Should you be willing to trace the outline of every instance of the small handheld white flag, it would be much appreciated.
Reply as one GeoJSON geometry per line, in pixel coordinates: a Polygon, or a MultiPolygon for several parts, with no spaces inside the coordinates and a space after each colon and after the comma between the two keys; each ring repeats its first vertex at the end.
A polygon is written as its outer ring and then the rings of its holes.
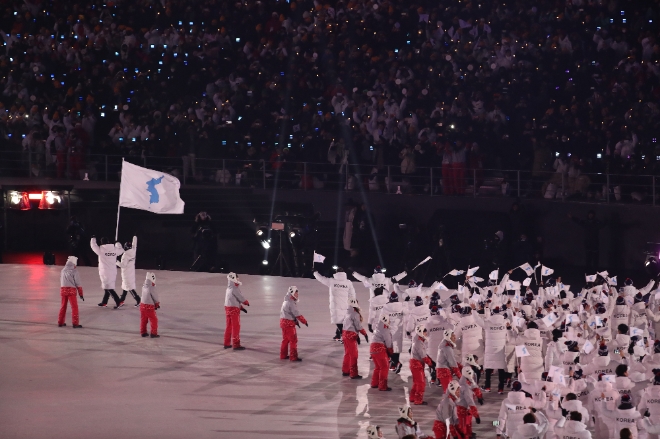
{"type": "Polygon", "coordinates": [[[602,381],[614,384],[616,381],[616,375],[605,375],[602,377],[602,381]]]}
{"type": "Polygon", "coordinates": [[[557,383],[563,386],[566,386],[566,379],[564,374],[562,373],[559,374],[558,374],[553,378],[557,378],[557,383]]]}
{"type": "Polygon", "coordinates": [[[611,286],[617,286],[617,276],[611,277],[613,278],[608,279],[608,284],[611,286]]]}
{"type": "Polygon", "coordinates": [[[506,282],[506,289],[508,290],[512,290],[519,291],[520,289],[520,282],[510,280],[506,282]]]}
{"type": "Polygon", "coordinates": [[[180,181],[174,176],[145,168],[123,161],[120,188],[119,206],[149,211],[162,214],[184,214],[184,204],[179,195],[180,181]]]}
{"type": "Polygon", "coordinates": [[[552,269],[543,265],[542,264],[541,271],[541,276],[549,276],[553,274],[554,273],[554,269],[552,269]]]}
{"type": "Polygon", "coordinates": [[[605,279],[607,279],[609,275],[608,271],[603,271],[601,272],[596,273],[605,279]]]}
{"type": "Polygon", "coordinates": [[[412,271],[413,271],[418,267],[423,264],[431,260],[432,259],[431,256],[428,256],[422,261],[414,267],[412,271]]]}
{"type": "Polygon", "coordinates": [[[588,354],[594,350],[594,347],[592,343],[588,340],[587,340],[583,346],[582,350],[583,350],[584,353],[588,355],[588,354]]]}
{"type": "Polygon", "coordinates": [[[566,322],[565,320],[566,325],[568,325],[574,322],[578,322],[579,324],[579,318],[577,314],[569,314],[567,315],[566,316],[566,322]]]}
{"type": "Polygon", "coordinates": [[[643,330],[635,327],[630,327],[630,335],[631,337],[636,336],[642,336],[643,334],[643,330]]]}
{"type": "Polygon", "coordinates": [[[513,319],[514,326],[518,327],[522,327],[524,325],[525,321],[525,319],[521,317],[517,316],[514,316],[513,319]]]}
{"type": "Polygon", "coordinates": [[[556,315],[552,312],[549,313],[549,314],[545,316],[542,320],[545,324],[547,327],[551,327],[557,320],[557,319],[556,315]]]}
{"type": "Polygon", "coordinates": [[[534,270],[529,263],[525,263],[518,267],[518,268],[522,269],[526,274],[528,277],[534,274],[534,270]]]}
{"type": "Polygon", "coordinates": [[[458,276],[464,273],[464,271],[462,270],[457,270],[455,269],[451,271],[446,275],[457,276],[458,276]]]}
{"type": "Polygon", "coordinates": [[[596,280],[597,275],[595,274],[593,275],[585,275],[586,281],[587,282],[595,282],[596,280]]]}
{"type": "Polygon", "coordinates": [[[313,259],[314,257],[313,262],[316,263],[323,263],[326,257],[322,255],[315,252],[314,251],[313,259]]]}
{"type": "Polygon", "coordinates": [[[522,284],[527,287],[528,286],[530,286],[532,278],[530,277],[529,277],[525,279],[522,284]]]}
{"type": "Polygon", "coordinates": [[[479,268],[479,266],[475,267],[473,267],[468,269],[467,272],[467,276],[473,276],[479,268]]]}
{"type": "Polygon", "coordinates": [[[407,272],[404,271],[393,277],[394,280],[398,282],[406,276],[407,276],[407,272]]]}
{"type": "Polygon", "coordinates": [[[441,282],[437,282],[437,285],[436,289],[442,291],[448,291],[448,288],[441,282]]]}
{"type": "Polygon", "coordinates": [[[499,269],[497,269],[493,271],[489,274],[489,278],[490,280],[494,280],[496,281],[498,279],[499,269]]]}
{"type": "Polygon", "coordinates": [[[557,366],[551,366],[548,373],[548,376],[553,377],[559,375],[563,372],[563,369],[561,367],[557,366]]]}
{"type": "Polygon", "coordinates": [[[525,345],[516,345],[515,348],[516,356],[519,357],[523,357],[530,356],[530,354],[527,349],[525,345]]]}

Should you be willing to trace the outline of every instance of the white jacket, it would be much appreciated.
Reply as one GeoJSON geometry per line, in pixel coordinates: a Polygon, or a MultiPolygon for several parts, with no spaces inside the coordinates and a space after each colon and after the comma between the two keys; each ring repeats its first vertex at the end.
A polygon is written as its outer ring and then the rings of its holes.
{"type": "Polygon", "coordinates": [[[642,417],[638,410],[634,408],[622,409],[617,408],[613,410],[610,410],[606,408],[602,412],[604,416],[608,417],[614,421],[614,429],[610,431],[610,439],[618,439],[620,430],[627,427],[631,431],[633,439],[637,439],[639,436],[638,428],[644,430],[644,426],[642,422],[642,417]]]}
{"type": "Polygon", "coordinates": [[[98,245],[95,238],[92,238],[90,242],[91,247],[94,253],[98,255],[98,269],[103,289],[106,290],[115,289],[117,270],[116,262],[118,256],[122,255],[124,251],[120,243],[100,245],[98,245]]]}
{"type": "Polygon", "coordinates": [[[640,400],[638,406],[640,413],[644,414],[648,410],[652,418],[660,423],[660,386],[656,385],[651,385],[643,390],[640,396],[640,400]]]}
{"type": "Polygon", "coordinates": [[[521,369],[527,379],[541,379],[541,376],[544,370],[543,366],[542,343],[539,330],[531,328],[533,329],[526,329],[522,335],[518,335],[513,342],[516,345],[525,345],[530,355],[520,359],[521,369]]]}
{"type": "Polygon", "coordinates": [[[515,431],[511,437],[511,439],[538,439],[543,438],[549,427],[549,422],[547,417],[541,411],[537,411],[535,415],[537,419],[538,423],[524,424],[515,431]]]}
{"type": "Polygon", "coordinates": [[[132,248],[125,251],[121,257],[121,260],[117,262],[117,266],[121,269],[122,286],[122,290],[127,291],[134,290],[136,289],[135,272],[135,266],[137,246],[137,237],[134,235],[132,242],[132,248]]]}
{"type": "Polygon", "coordinates": [[[368,323],[374,327],[379,323],[379,320],[383,306],[389,302],[389,297],[384,293],[381,295],[372,297],[369,301],[369,308],[368,323]]]}
{"type": "Polygon", "coordinates": [[[232,281],[228,279],[228,283],[227,285],[224,306],[227,307],[236,307],[240,308],[242,303],[246,301],[240,290],[240,287],[238,286],[232,281]]]}
{"type": "Polygon", "coordinates": [[[382,273],[375,273],[370,279],[356,272],[353,272],[353,277],[355,277],[358,281],[362,282],[365,287],[369,289],[370,299],[375,297],[374,290],[380,287],[384,288],[383,295],[387,296],[392,290],[392,283],[390,279],[386,277],[386,275],[382,273]]]}
{"type": "Polygon", "coordinates": [[[354,288],[352,282],[348,280],[345,272],[334,273],[333,278],[328,278],[321,275],[317,272],[314,272],[314,277],[320,282],[329,288],[329,304],[331,320],[331,324],[342,324],[348,308],[349,300],[356,298],[354,288]]]}
{"type": "Polygon", "coordinates": [[[546,404],[546,396],[543,392],[541,400],[536,400],[526,397],[524,392],[511,391],[502,402],[498,417],[499,421],[499,425],[496,429],[498,434],[505,432],[507,436],[511,437],[523,424],[523,419],[524,415],[530,412],[529,408],[532,407],[538,409],[544,408],[546,404]]]}
{"type": "Polygon", "coordinates": [[[578,412],[582,415],[582,421],[585,425],[589,423],[590,417],[589,411],[584,407],[581,401],[577,400],[570,401],[565,401],[561,404],[562,408],[571,412],[575,411],[578,412]]]}
{"type": "Polygon", "coordinates": [[[444,331],[447,329],[454,330],[454,325],[450,320],[446,318],[444,310],[440,310],[440,314],[430,316],[426,326],[429,335],[428,338],[429,345],[428,354],[434,360],[437,356],[438,348],[444,338],[444,331]]]}
{"type": "Polygon", "coordinates": [[[428,306],[424,305],[420,306],[416,306],[411,302],[406,302],[408,305],[408,311],[405,317],[404,328],[406,332],[410,332],[414,338],[414,334],[415,329],[418,325],[422,325],[426,327],[428,320],[430,316],[430,311],[428,306]]]}
{"type": "Polygon", "coordinates": [[[141,303],[147,305],[154,305],[160,302],[158,295],[156,291],[156,287],[153,285],[151,281],[147,279],[143,284],[141,294],[141,303]]]}
{"type": "Polygon", "coordinates": [[[460,340],[461,352],[461,363],[465,364],[467,355],[477,355],[478,359],[477,364],[483,365],[484,342],[483,337],[483,330],[476,322],[474,316],[471,314],[466,316],[462,316],[455,329],[456,339],[460,340]]]}
{"type": "Polygon", "coordinates": [[[508,321],[502,315],[497,314],[482,318],[482,316],[474,312],[472,314],[475,322],[484,329],[485,335],[484,360],[483,364],[485,369],[506,369],[505,347],[507,342],[507,335],[508,333],[506,325],[508,321]]]}
{"type": "Polygon", "coordinates": [[[398,353],[402,352],[403,344],[403,333],[404,335],[403,324],[405,315],[407,307],[406,308],[405,302],[392,302],[384,305],[380,313],[384,313],[388,315],[390,320],[390,324],[389,327],[392,334],[393,348],[393,353],[398,353]]]}
{"type": "Polygon", "coordinates": [[[565,418],[561,418],[557,423],[554,428],[556,436],[560,439],[591,439],[591,433],[587,430],[586,425],[582,422],[567,420],[565,418]]]}

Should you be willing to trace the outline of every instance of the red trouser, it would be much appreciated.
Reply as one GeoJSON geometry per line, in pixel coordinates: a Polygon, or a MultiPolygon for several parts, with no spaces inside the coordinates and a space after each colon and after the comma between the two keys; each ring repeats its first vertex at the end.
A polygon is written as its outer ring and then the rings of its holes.
{"type": "Polygon", "coordinates": [[[298,359],[297,344],[297,333],[295,323],[295,321],[286,319],[280,319],[280,326],[282,330],[282,339],[280,351],[280,359],[284,359],[288,356],[291,361],[294,361],[298,359]]]}
{"type": "Polygon", "coordinates": [[[452,168],[453,184],[456,194],[461,195],[465,194],[465,163],[453,163],[452,168]]]}
{"type": "Polygon", "coordinates": [[[436,373],[437,379],[441,381],[440,382],[444,392],[446,393],[448,385],[452,380],[452,374],[450,369],[446,368],[438,368],[436,369],[436,373]]]}
{"type": "Polygon", "coordinates": [[[65,319],[67,307],[67,305],[70,301],[71,304],[72,318],[72,324],[75,326],[79,325],[79,313],[77,299],[77,289],[73,287],[61,287],[61,307],[59,312],[58,323],[60,325],[65,323],[65,319]]]}
{"type": "Polygon", "coordinates": [[[452,167],[450,163],[442,164],[442,181],[443,195],[453,195],[455,192],[454,188],[453,175],[452,167]]]}
{"type": "Polygon", "coordinates": [[[358,334],[351,331],[342,331],[342,339],[345,351],[343,360],[342,369],[342,373],[349,373],[352,378],[358,375],[358,369],[357,365],[358,355],[357,340],[358,334]]]}
{"type": "Polygon", "coordinates": [[[469,438],[472,434],[472,417],[480,417],[476,407],[467,408],[457,405],[456,407],[457,411],[457,415],[459,419],[459,427],[464,436],[469,438]]]}
{"type": "MultiPolygon", "coordinates": [[[[440,422],[442,421],[435,420],[432,428],[436,439],[447,439],[447,431],[445,422],[440,422]]],[[[452,437],[456,437],[460,439],[464,437],[459,430],[455,428],[455,426],[450,424],[450,433],[452,437]]]]}
{"type": "Polygon", "coordinates": [[[386,347],[383,343],[372,343],[370,347],[370,352],[374,365],[374,369],[371,384],[372,388],[377,386],[380,390],[387,390],[388,387],[387,382],[389,370],[389,360],[386,347]]]}
{"type": "Polygon", "coordinates": [[[158,320],[156,312],[155,305],[140,303],[140,334],[147,334],[147,322],[148,320],[151,327],[151,335],[157,335],[158,325],[158,320]]]}
{"type": "Polygon", "coordinates": [[[240,307],[229,307],[225,306],[226,318],[226,327],[224,337],[224,346],[240,347],[240,307]],[[231,342],[233,337],[233,343],[231,342]]]}
{"type": "Polygon", "coordinates": [[[424,365],[421,361],[414,359],[410,359],[410,367],[412,375],[413,380],[413,384],[410,393],[410,400],[414,405],[419,405],[423,402],[423,398],[426,384],[425,380],[424,365]]]}

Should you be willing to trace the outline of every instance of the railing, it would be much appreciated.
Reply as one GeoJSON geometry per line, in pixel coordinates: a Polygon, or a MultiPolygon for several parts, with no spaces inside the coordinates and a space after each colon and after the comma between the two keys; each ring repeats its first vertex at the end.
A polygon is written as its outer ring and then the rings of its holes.
{"type": "MultiPolygon", "coordinates": [[[[211,184],[225,187],[282,188],[307,190],[334,190],[380,192],[391,194],[416,194],[432,196],[442,195],[480,197],[531,197],[561,200],[576,200],[605,203],[628,202],[657,205],[656,175],[625,175],[601,173],[574,174],[550,172],[533,172],[524,170],[475,169],[467,167],[417,167],[413,173],[403,173],[400,165],[337,164],[288,161],[217,159],[206,159],[187,157],[123,156],[126,161],[175,175],[185,184],[211,184]]],[[[122,155],[89,155],[79,163],[69,160],[64,164],[54,162],[51,157],[23,151],[1,151],[0,156],[0,177],[83,179],[106,181],[120,181],[122,155]]]]}

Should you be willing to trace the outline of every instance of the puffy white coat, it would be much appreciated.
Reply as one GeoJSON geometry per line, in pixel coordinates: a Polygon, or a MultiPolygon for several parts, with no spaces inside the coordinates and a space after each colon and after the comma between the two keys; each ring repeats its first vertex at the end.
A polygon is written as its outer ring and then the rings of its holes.
{"type": "Polygon", "coordinates": [[[642,417],[638,410],[634,408],[622,409],[617,408],[612,410],[605,408],[602,413],[613,421],[614,428],[610,432],[610,439],[619,439],[619,433],[623,428],[627,428],[631,431],[633,439],[637,439],[639,436],[639,429],[644,430],[644,425],[642,422],[642,417]]]}
{"type": "Polygon", "coordinates": [[[524,415],[530,412],[529,407],[540,409],[544,408],[546,404],[546,396],[543,392],[541,400],[536,400],[526,397],[524,392],[519,392],[511,391],[502,402],[498,418],[499,420],[499,425],[496,429],[498,434],[505,432],[507,436],[511,437],[523,424],[523,419],[524,415]]]}
{"type": "Polygon", "coordinates": [[[461,363],[465,365],[467,355],[477,355],[478,359],[477,364],[483,365],[484,342],[483,337],[483,329],[476,322],[472,313],[471,315],[462,316],[455,329],[456,338],[461,341],[461,363]]]}
{"type": "Polygon", "coordinates": [[[369,308],[368,323],[374,327],[378,324],[382,309],[384,305],[388,303],[389,299],[385,294],[379,296],[375,296],[369,300],[369,308]]]}
{"type": "Polygon", "coordinates": [[[524,424],[513,433],[511,439],[536,439],[543,438],[549,427],[549,422],[547,417],[541,411],[537,411],[535,415],[537,419],[537,423],[528,424],[524,424]]]}
{"type": "Polygon", "coordinates": [[[505,349],[508,331],[506,325],[508,321],[502,315],[497,314],[482,318],[479,314],[473,313],[473,319],[485,332],[484,360],[483,364],[485,369],[506,369],[505,349]]]}
{"type": "Polygon", "coordinates": [[[587,430],[586,425],[582,422],[567,420],[565,418],[561,418],[557,423],[554,428],[556,436],[560,439],[592,439],[591,433],[587,430]]]}
{"type": "Polygon", "coordinates": [[[92,249],[98,256],[98,266],[99,276],[104,290],[115,289],[116,278],[117,274],[117,257],[123,254],[124,251],[120,243],[100,245],[98,245],[95,238],[92,238],[90,244],[92,249]]]}
{"type": "Polygon", "coordinates": [[[651,416],[651,418],[657,420],[660,424],[660,386],[656,385],[652,385],[644,389],[641,393],[640,400],[638,406],[640,413],[644,414],[648,410],[651,416]]]}
{"type": "Polygon", "coordinates": [[[392,290],[392,283],[390,279],[386,277],[386,275],[382,273],[375,273],[370,279],[356,272],[353,272],[353,277],[355,277],[358,281],[362,282],[365,287],[369,289],[370,299],[375,297],[374,290],[380,287],[384,288],[384,292],[383,295],[387,296],[392,290]]]}
{"type": "Polygon", "coordinates": [[[544,370],[543,364],[542,343],[539,330],[533,328],[531,329],[526,329],[523,334],[516,337],[514,341],[514,345],[525,345],[530,355],[520,359],[521,369],[527,379],[541,379],[541,376],[544,370]]]}
{"type": "Polygon", "coordinates": [[[444,331],[447,329],[454,330],[454,326],[452,322],[445,317],[444,311],[440,311],[440,314],[430,316],[426,326],[429,335],[428,338],[429,345],[428,354],[434,360],[437,356],[438,348],[444,337],[444,331]]]}
{"type": "Polygon", "coordinates": [[[392,334],[393,348],[393,353],[398,353],[402,352],[403,338],[403,328],[404,316],[406,307],[405,302],[392,302],[384,305],[380,313],[385,313],[389,316],[390,322],[389,328],[392,334]]]}
{"type": "Polygon", "coordinates": [[[121,257],[121,260],[117,262],[117,266],[121,269],[122,289],[125,291],[135,290],[136,286],[135,275],[135,266],[137,247],[137,237],[134,235],[132,242],[132,248],[125,251],[121,257]]]}
{"type": "Polygon", "coordinates": [[[356,297],[354,288],[352,282],[348,280],[345,272],[334,273],[333,278],[328,278],[321,275],[317,272],[314,272],[314,277],[320,282],[329,288],[329,305],[331,320],[331,324],[342,324],[348,308],[349,300],[356,297]]]}
{"type": "Polygon", "coordinates": [[[406,332],[414,333],[415,329],[418,325],[422,325],[426,327],[428,320],[430,316],[430,311],[428,307],[424,305],[420,306],[416,306],[411,302],[406,302],[408,305],[408,311],[405,319],[404,328],[406,332]]]}

